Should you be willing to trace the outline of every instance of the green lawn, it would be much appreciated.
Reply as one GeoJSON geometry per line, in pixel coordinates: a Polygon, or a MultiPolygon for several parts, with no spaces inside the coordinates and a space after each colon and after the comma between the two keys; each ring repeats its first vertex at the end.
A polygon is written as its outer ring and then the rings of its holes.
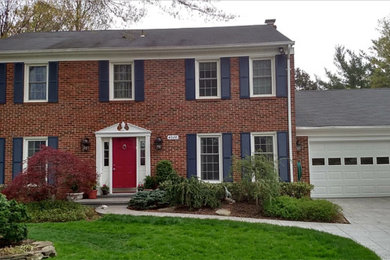
{"type": "Polygon", "coordinates": [[[228,221],[146,217],[120,216],[108,215],[96,221],[84,221],[61,223],[49,223],[29,224],[29,238],[37,240],[49,240],[54,242],[58,255],[57,259],[317,259],[380,259],[374,253],[351,240],[320,232],[288,227],[282,227],[264,224],[254,224],[228,221]]]}

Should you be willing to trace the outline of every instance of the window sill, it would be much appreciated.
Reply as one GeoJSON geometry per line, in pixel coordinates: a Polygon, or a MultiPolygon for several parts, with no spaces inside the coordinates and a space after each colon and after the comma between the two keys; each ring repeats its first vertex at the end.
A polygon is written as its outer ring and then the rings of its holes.
{"type": "Polygon", "coordinates": [[[264,99],[269,100],[275,100],[280,98],[281,97],[271,96],[257,96],[253,97],[250,97],[249,100],[266,100],[264,99]]]}
{"type": "Polygon", "coordinates": [[[224,101],[220,98],[210,98],[206,99],[195,99],[196,102],[219,102],[224,101]]]}

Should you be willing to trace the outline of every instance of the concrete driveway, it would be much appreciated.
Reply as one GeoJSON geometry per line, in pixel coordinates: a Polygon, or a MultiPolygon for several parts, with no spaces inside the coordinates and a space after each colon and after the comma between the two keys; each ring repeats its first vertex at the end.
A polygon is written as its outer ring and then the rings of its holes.
{"type": "Polygon", "coordinates": [[[244,218],[227,216],[186,214],[159,212],[136,211],[127,209],[125,205],[114,205],[103,209],[99,207],[95,210],[102,214],[117,214],[143,216],[175,217],[198,218],[206,219],[208,218],[224,220],[231,220],[255,223],[265,223],[283,226],[292,226],[317,230],[349,238],[376,252],[382,259],[390,260],[390,197],[388,198],[366,198],[344,199],[328,199],[341,206],[345,216],[351,224],[322,223],[312,222],[305,222],[265,219],[244,218]]]}
{"type": "Polygon", "coordinates": [[[348,237],[376,252],[382,259],[390,260],[390,197],[385,198],[364,198],[342,199],[328,199],[331,201],[341,206],[343,210],[344,215],[351,224],[349,225],[337,225],[337,228],[341,230],[346,235],[340,234],[340,235],[348,237]]]}

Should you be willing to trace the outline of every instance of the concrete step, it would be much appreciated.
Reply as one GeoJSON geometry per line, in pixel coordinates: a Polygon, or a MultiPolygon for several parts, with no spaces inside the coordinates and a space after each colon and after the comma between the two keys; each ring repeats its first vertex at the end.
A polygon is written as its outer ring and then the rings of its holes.
{"type": "Polygon", "coordinates": [[[115,205],[128,205],[129,201],[135,194],[136,193],[130,193],[132,194],[126,193],[122,193],[120,194],[114,194],[98,196],[98,198],[96,199],[88,199],[76,200],[75,202],[85,205],[97,207],[103,205],[108,205],[106,206],[115,205]]]}

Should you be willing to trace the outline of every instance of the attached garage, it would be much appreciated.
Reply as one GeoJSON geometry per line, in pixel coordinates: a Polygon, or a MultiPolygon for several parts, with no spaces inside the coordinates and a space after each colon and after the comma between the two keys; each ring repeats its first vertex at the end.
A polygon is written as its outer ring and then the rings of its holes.
{"type": "Polygon", "coordinates": [[[315,198],[379,197],[390,196],[390,107],[387,102],[390,98],[390,89],[368,89],[362,90],[314,91],[298,92],[296,96],[297,144],[297,158],[302,164],[302,168],[307,171],[308,181],[315,186],[311,195],[315,198]]]}
{"type": "Polygon", "coordinates": [[[340,139],[318,140],[314,139],[309,140],[310,170],[310,181],[315,187],[312,193],[312,197],[367,197],[390,196],[390,166],[389,162],[390,150],[390,140],[344,140],[340,139]]]}

